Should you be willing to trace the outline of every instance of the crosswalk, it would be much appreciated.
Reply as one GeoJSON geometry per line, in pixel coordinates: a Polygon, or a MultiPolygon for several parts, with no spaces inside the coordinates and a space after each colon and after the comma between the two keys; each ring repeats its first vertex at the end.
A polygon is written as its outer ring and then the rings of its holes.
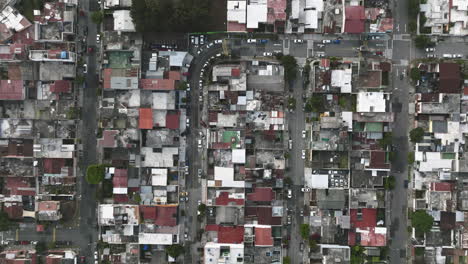
{"type": "Polygon", "coordinates": [[[411,35],[409,34],[393,34],[393,40],[407,41],[411,41],[411,35]]]}

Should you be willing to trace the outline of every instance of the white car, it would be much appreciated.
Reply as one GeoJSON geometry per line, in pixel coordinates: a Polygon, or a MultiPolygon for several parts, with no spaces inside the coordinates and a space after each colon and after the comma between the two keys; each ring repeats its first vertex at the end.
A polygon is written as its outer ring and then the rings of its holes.
{"type": "Polygon", "coordinates": [[[213,46],[215,44],[213,43],[209,43],[207,46],[207,48],[209,48],[213,46]]]}
{"type": "Polygon", "coordinates": [[[200,45],[204,45],[205,41],[205,36],[204,35],[200,35],[199,40],[200,45]]]}
{"type": "Polygon", "coordinates": [[[443,58],[452,58],[453,57],[452,54],[443,54],[443,58]]]}
{"type": "Polygon", "coordinates": [[[301,158],[304,159],[305,159],[306,154],[306,150],[302,150],[301,158]]]}
{"type": "Polygon", "coordinates": [[[288,189],[287,193],[287,197],[290,198],[292,198],[292,190],[290,189],[288,189]]]}
{"type": "Polygon", "coordinates": [[[435,50],[435,48],[426,48],[426,52],[434,52],[435,50]]]}
{"type": "Polygon", "coordinates": [[[188,239],[188,235],[185,231],[184,236],[185,237],[183,238],[188,239]]]}
{"type": "Polygon", "coordinates": [[[198,200],[198,205],[201,205],[201,200],[198,200]]]}
{"type": "Polygon", "coordinates": [[[304,129],[302,132],[302,138],[306,138],[306,132],[304,129]]]}
{"type": "Polygon", "coordinates": [[[198,169],[198,177],[201,178],[202,174],[202,169],[198,169]]]}
{"type": "Polygon", "coordinates": [[[257,43],[257,39],[249,39],[248,38],[247,43],[257,43]]]}
{"type": "Polygon", "coordinates": [[[99,43],[100,43],[100,34],[97,34],[96,37],[96,42],[99,43]]]}
{"type": "Polygon", "coordinates": [[[323,40],[322,42],[323,44],[327,44],[333,42],[330,40],[323,40]]]}
{"type": "Polygon", "coordinates": [[[98,253],[96,250],[94,253],[94,257],[97,261],[98,257],[98,253]]]}
{"type": "Polygon", "coordinates": [[[317,47],[322,48],[326,45],[321,44],[317,44],[317,47]]]}
{"type": "Polygon", "coordinates": [[[304,43],[304,40],[300,39],[296,39],[295,38],[294,43],[304,43]]]}
{"type": "Polygon", "coordinates": [[[190,84],[187,83],[186,86],[186,90],[189,91],[190,91],[190,84]]]}
{"type": "Polygon", "coordinates": [[[203,50],[198,50],[197,53],[198,56],[202,51],[203,50]]]}
{"type": "Polygon", "coordinates": [[[434,54],[427,54],[426,57],[429,58],[434,58],[437,56],[434,54]]]}
{"type": "Polygon", "coordinates": [[[186,122],[186,127],[190,127],[190,119],[187,119],[186,122]]]}
{"type": "Polygon", "coordinates": [[[217,40],[215,40],[214,43],[216,44],[220,44],[224,41],[221,39],[217,40]]]}
{"type": "Polygon", "coordinates": [[[200,138],[198,141],[198,148],[202,148],[202,141],[200,138]]]}
{"type": "Polygon", "coordinates": [[[201,95],[199,95],[199,102],[202,102],[203,100],[203,96],[201,95]]]}
{"type": "Polygon", "coordinates": [[[455,55],[454,53],[454,58],[456,55],[456,58],[463,58],[463,55],[461,54],[457,54],[455,55]]]}
{"type": "Polygon", "coordinates": [[[301,188],[301,191],[304,192],[310,192],[311,189],[309,188],[301,188]]]}
{"type": "Polygon", "coordinates": [[[83,73],[87,73],[87,64],[83,64],[83,73]]]}
{"type": "Polygon", "coordinates": [[[196,44],[195,41],[195,36],[191,35],[193,36],[190,36],[191,45],[192,44],[196,44]]]}
{"type": "Polygon", "coordinates": [[[264,51],[263,56],[271,56],[274,55],[270,52],[265,52],[264,51]]]}

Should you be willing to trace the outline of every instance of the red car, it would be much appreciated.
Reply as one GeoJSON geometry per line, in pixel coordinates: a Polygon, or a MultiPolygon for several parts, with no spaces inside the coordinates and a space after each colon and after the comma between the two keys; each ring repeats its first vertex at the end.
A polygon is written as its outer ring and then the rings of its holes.
{"type": "Polygon", "coordinates": [[[382,56],[383,54],[383,52],[382,51],[379,51],[375,52],[375,56],[376,55],[382,56]]]}
{"type": "Polygon", "coordinates": [[[81,256],[80,259],[80,263],[85,263],[86,261],[86,257],[85,256],[81,256]]]}
{"type": "Polygon", "coordinates": [[[90,47],[88,47],[88,53],[90,53],[94,52],[94,48],[90,47]]]}

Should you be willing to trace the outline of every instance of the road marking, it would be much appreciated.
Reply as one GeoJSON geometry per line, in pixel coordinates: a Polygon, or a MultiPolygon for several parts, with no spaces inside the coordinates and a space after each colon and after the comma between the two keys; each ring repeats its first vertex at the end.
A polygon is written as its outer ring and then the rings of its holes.
{"type": "Polygon", "coordinates": [[[400,32],[399,31],[400,25],[398,24],[396,28],[396,31],[400,32]]]}
{"type": "Polygon", "coordinates": [[[19,229],[16,229],[16,231],[15,240],[18,241],[19,239],[19,229]]]}
{"type": "Polygon", "coordinates": [[[405,34],[407,31],[407,25],[405,23],[405,34]]]}
{"type": "Polygon", "coordinates": [[[54,226],[53,231],[53,242],[57,241],[56,240],[56,229],[54,226]]]}

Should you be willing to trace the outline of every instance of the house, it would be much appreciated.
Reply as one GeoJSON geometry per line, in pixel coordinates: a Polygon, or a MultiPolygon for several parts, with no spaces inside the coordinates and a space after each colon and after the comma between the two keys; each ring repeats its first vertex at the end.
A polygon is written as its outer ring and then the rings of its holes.
{"type": "Polygon", "coordinates": [[[343,33],[358,34],[365,32],[365,10],[364,6],[346,6],[345,9],[345,23],[342,34],[343,33]]]}
{"type": "Polygon", "coordinates": [[[439,63],[439,93],[460,93],[461,85],[462,82],[460,69],[460,65],[456,63],[439,63]]]}
{"type": "Polygon", "coordinates": [[[62,215],[60,211],[60,202],[58,201],[39,201],[41,202],[37,202],[37,219],[40,221],[57,221],[61,219],[62,215]]]}

